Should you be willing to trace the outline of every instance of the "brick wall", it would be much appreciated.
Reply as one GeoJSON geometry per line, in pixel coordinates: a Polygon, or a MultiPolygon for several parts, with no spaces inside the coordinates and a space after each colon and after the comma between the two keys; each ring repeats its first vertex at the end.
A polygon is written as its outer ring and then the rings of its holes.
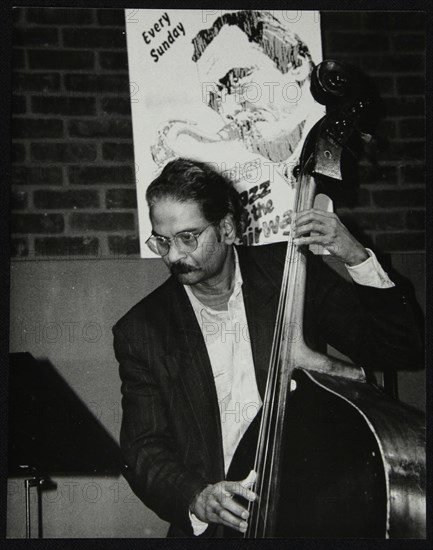
{"type": "MultiPolygon", "coordinates": [[[[139,253],[128,73],[123,9],[101,9],[21,8],[14,10],[13,63],[13,152],[11,208],[12,255],[17,258],[135,256],[139,253]]],[[[387,143],[375,151],[377,161],[362,161],[359,171],[359,187],[356,206],[351,208],[341,202],[338,212],[354,232],[362,232],[365,241],[381,252],[424,250],[424,64],[425,40],[424,17],[422,13],[324,12],[322,16],[324,55],[358,65],[376,79],[389,113],[380,126],[387,143]]]]}
{"type": "Polygon", "coordinates": [[[380,252],[424,251],[425,181],[425,106],[424,102],[425,84],[425,15],[421,12],[323,12],[322,17],[324,56],[341,60],[358,66],[373,78],[384,101],[386,115],[379,125],[378,132],[384,138],[372,152],[373,159],[360,162],[358,178],[359,185],[356,207],[350,210],[343,206],[337,211],[354,233],[362,234],[363,240],[380,252]]]}

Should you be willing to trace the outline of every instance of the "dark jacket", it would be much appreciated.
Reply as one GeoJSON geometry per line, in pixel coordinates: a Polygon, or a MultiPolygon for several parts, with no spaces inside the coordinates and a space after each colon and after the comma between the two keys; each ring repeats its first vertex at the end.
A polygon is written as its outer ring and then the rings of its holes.
{"type": "MultiPolygon", "coordinates": [[[[195,494],[207,485],[224,479],[224,465],[218,402],[211,366],[202,334],[191,305],[183,287],[171,276],[166,282],[132,308],[113,328],[115,354],[120,364],[123,415],[120,442],[127,468],[125,475],[134,491],[144,503],[166,521],[172,523],[170,536],[192,536],[192,531],[188,515],[189,506],[195,494]]],[[[317,257],[310,256],[305,307],[304,333],[307,343],[316,350],[323,351],[327,342],[365,368],[410,368],[414,351],[419,355],[420,342],[412,312],[400,287],[378,289],[347,282],[337,275],[317,257]]],[[[284,261],[285,242],[273,245],[254,247],[238,247],[238,252],[243,281],[243,293],[258,387],[263,399],[284,261]]]]}

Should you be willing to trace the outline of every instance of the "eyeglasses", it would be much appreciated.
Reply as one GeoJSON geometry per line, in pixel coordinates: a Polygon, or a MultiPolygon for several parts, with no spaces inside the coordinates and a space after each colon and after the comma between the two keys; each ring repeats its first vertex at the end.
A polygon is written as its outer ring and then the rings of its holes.
{"type": "Polygon", "coordinates": [[[174,237],[170,238],[158,235],[151,235],[146,242],[151,251],[163,257],[169,253],[171,243],[174,242],[179,252],[192,253],[197,249],[199,236],[209,227],[216,224],[218,222],[212,222],[205,227],[199,232],[184,231],[177,233],[174,237]]]}

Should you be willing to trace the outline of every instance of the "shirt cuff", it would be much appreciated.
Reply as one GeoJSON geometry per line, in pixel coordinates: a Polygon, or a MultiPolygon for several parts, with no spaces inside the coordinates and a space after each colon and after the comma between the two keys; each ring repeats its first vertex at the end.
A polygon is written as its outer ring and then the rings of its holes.
{"type": "Polygon", "coordinates": [[[193,530],[194,535],[197,536],[201,535],[207,528],[209,524],[200,520],[191,512],[189,512],[189,516],[193,530]]]}
{"type": "Polygon", "coordinates": [[[366,249],[370,257],[360,264],[353,266],[345,265],[352,279],[359,285],[368,286],[378,288],[390,288],[396,286],[390,279],[378,261],[373,251],[367,248],[366,249]]]}

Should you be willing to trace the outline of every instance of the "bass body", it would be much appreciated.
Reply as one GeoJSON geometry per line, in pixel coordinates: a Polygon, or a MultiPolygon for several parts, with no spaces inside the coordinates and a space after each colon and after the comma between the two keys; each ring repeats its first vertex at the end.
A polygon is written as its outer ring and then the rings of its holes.
{"type": "MultiPolygon", "coordinates": [[[[292,379],[297,385],[288,396],[282,449],[284,466],[278,495],[276,528],[273,537],[349,538],[426,538],[425,467],[425,419],[422,413],[391,398],[373,384],[295,369],[292,379]]],[[[228,474],[228,479],[244,479],[253,467],[253,461],[261,418],[258,414],[238,448],[228,474]]],[[[260,506],[261,514],[266,513],[266,506],[260,506]]],[[[240,536],[231,529],[229,536],[240,536]]]]}

